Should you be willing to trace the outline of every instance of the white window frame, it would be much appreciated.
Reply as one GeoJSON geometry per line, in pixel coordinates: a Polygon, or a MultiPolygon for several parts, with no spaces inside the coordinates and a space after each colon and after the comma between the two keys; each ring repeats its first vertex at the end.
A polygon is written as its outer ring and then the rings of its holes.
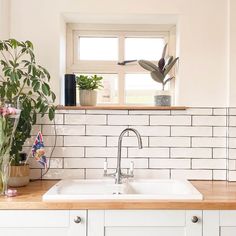
{"type": "MultiPolygon", "coordinates": [[[[168,54],[175,56],[175,44],[176,40],[175,33],[176,29],[175,25],[132,25],[124,24],[120,25],[116,24],[67,24],[67,67],[67,73],[104,73],[114,73],[118,74],[118,90],[119,94],[118,99],[118,104],[114,105],[125,105],[125,73],[142,73],[147,72],[142,67],[137,64],[127,64],[124,66],[117,65],[117,61],[91,61],[93,60],[86,61],[82,61],[78,60],[78,37],[82,36],[93,37],[117,37],[119,41],[118,52],[119,57],[118,60],[120,61],[124,61],[124,42],[126,37],[163,37],[166,43],[168,43],[168,54]]],[[[170,89],[173,96],[174,90],[174,79],[170,84],[170,89]]],[[[157,60],[152,62],[157,63],[157,60]]]]}

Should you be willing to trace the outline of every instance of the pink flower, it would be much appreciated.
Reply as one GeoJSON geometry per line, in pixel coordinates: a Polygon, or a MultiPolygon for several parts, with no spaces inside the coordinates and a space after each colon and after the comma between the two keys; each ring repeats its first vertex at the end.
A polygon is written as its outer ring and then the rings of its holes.
{"type": "Polygon", "coordinates": [[[11,115],[15,115],[16,113],[16,109],[12,107],[1,107],[0,110],[0,115],[2,115],[4,117],[11,115]]]}

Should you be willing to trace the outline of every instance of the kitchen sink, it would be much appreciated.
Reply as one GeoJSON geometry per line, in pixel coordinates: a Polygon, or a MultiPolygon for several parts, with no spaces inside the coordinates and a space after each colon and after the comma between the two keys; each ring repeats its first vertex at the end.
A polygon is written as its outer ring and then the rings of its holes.
{"type": "Polygon", "coordinates": [[[146,200],[150,199],[155,200],[167,200],[165,199],[174,200],[202,200],[202,195],[190,182],[183,180],[175,180],[171,179],[163,180],[128,180],[121,184],[114,184],[114,180],[79,180],[75,180],[61,180],[50,189],[43,195],[43,200],[47,201],[60,200],[114,200],[119,199],[142,200],[146,200]]]}

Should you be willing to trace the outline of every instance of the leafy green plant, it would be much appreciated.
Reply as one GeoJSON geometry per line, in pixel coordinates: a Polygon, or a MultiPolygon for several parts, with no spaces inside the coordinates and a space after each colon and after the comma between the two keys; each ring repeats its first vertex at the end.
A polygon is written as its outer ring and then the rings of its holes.
{"type": "Polygon", "coordinates": [[[174,76],[172,77],[168,77],[168,74],[171,70],[179,58],[178,57],[174,59],[174,58],[175,57],[171,56],[166,57],[166,54],[167,44],[166,44],[163,49],[162,56],[160,60],[158,61],[158,65],[156,65],[153,63],[149,61],[145,60],[139,60],[138,62],[140,66],[147,70],[151,72],[151,77],[157,82],[162,84],[162,90],[164,90],[166,84],[174,78],[174,76]]]}
{"type": "Polygon", "coordinates": [[[91,76],[81,75],[80,76],[76,76],[76,81],[77,85],[80,90],[93,90],[98,89],[103,87],[102,82],[103,77],[95,75],[91,76]]]}
{"type": "Polygon", "coordinates": [[[19,164],[19,154],[27,138],[29,138],[32,127],[36,122],[38,112],[43,117],[46,113],[51,121],[54,119],[55,111],[55,107],[50,103],[55,101],[56,96],[52,91],[48,82],[50,81],[50,73],[44,68],[36,63],[35,56],[33,49],[33,44],[29,41],[18,41],[14,39],[7,40],[0,40],[0,99],[9,103],[20,105],[21,114],[12,143],[11,150],[11,156],[13,159],[13,164],[19,164]]]}

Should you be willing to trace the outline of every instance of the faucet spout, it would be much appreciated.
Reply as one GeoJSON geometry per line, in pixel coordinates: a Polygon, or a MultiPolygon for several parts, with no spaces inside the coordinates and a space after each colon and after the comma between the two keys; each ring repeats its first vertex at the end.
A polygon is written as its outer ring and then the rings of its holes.
{"type": "Polygon", "coordinates": [[[138,148],[141,149],[142,149],[142,141],[141,136],[137,130],[132,128],[125,128],[121,133],[118,140],[118,149],[117,162],[117,166],[115,176],[115,183],[117,184],[121,184],[122,175],[123,176],[129,177],[131,176],[122,174],[121,169],[121,158],[122,142],[123,138],[126,133],[130,131],[134,133],[136,136],[138,140],[138,148]]]}

